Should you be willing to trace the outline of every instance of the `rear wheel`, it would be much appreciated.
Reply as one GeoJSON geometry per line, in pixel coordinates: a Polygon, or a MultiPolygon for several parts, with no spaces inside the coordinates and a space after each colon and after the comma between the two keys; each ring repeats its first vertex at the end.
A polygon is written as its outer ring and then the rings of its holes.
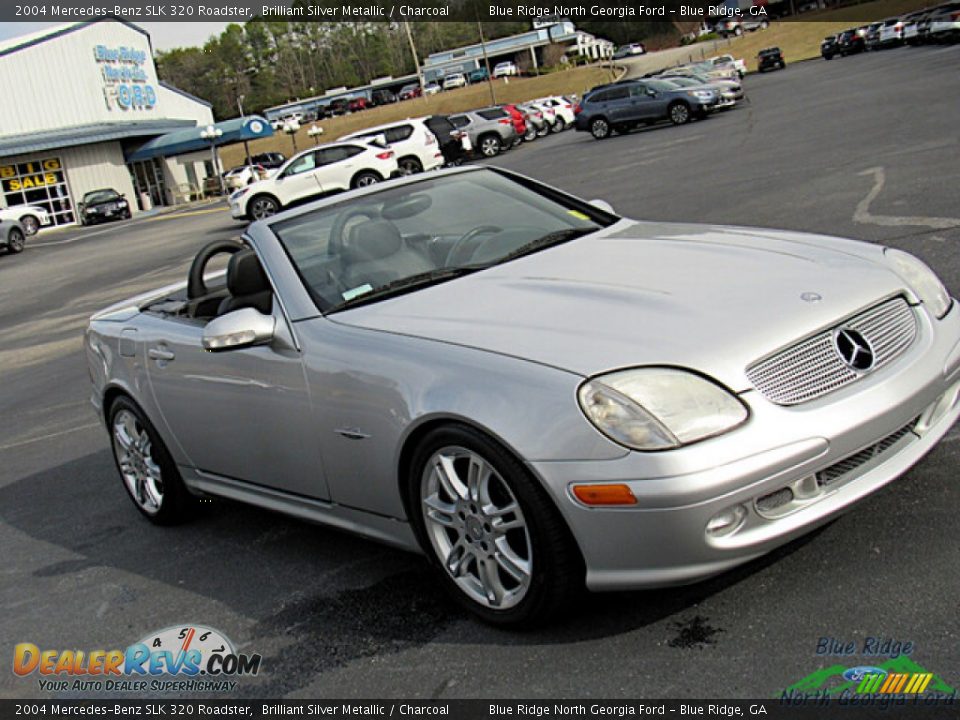
{"type": "Polygon", "coordinates": [[[545,136],[550,132],[550,126],[546,122],[539,128],[538,128],[536,133],[537,137],[541,138],[545,136]]]}
{"type": "Polygon", "coordinates": [[[668,112],[669,117],[672,123],[676,125],[680,125],[688,123],[691,118],[691,112],[689,106],[685,103],[681,102],[677,102],[669,107],[668,112]]]}
{"type": "Polygon", "coordinates": [[[487,622],[499,625],[532,626],[546,622],[582,590],[584,573],[579,551],[552,501],[516,458],[483,434],[471,428],[457,425],[434,430],[422,441],[413,458],[408,500],[419,540],[440,575],[445,586],[461,604],[487,622]]]}
{"type": "Polygon", "coordinates": [[[566,127],[565,120],[561,117],[557,117],[555,123],[551,128],[551,132],[556,133],[562,132],[566,127]]]}
{"type": "Polygon", "coordinates": [[[353,179],[350,186],[355,189],[371,186],[380,182],[383,179],[375,171],[360,171],[353,179]]]}
{"type": "Polygon", "coordinates": [[[489,158],[494,157],[500,153],[502,146],[502,141],[497,135],[486,135],[479,140],[479,150],[483,156],[489,158]]]}
{"type": "Polygon", "coordinates": [[[249,216],[254,220],[260,220],[274,215],[279,211],[280,207],[277,200],[267,195],[260,195],[251,199],[249,205],[249,216]]]}
{"type": "Polygon", "coordinates": [[[609,122],[604,118],[594,118],[590,124],[590,130],[591,134],[595,139],[600,140],[607,138],[611,133],[611,127],[609,122]]]}
{"type": "Polygon", "coordinates": [[[39,221],[34,215],[27,215],[19,219],[26,236],[30,237],[38,233],[40,225],[39,221]]]}
{"type": "Polygon", "coordinates": [[[11,228],[7,237],[7,252],[10,254],[17,254],[23,251],[25,243],[25,239],[24,232],[18,228],[14,227],[11,228]]]}
{"type": "Polygon", "coordinates": [[[523,139],[528,142],[533,141],[537,136],[537,128],[532,124],[528,124],[523,139]]]}
{"type": "Polygon", "coordinates": [[[423,171],[423,166],[417,158],[413,157],[406,157],[398,160],[398,168],[402,175],[410,175],[419,173],[423,171]]]}
{"type": "Polygon", "coordinates": [[[188,518],[196,502],[184,485],[173,459],[152,425],[137,405],[127,397],[121,396],[114,401],[109,410],[109,421],[114,459],[129,497],[140,512],[152,522],[163,525],[179,523],[188,518]]]}

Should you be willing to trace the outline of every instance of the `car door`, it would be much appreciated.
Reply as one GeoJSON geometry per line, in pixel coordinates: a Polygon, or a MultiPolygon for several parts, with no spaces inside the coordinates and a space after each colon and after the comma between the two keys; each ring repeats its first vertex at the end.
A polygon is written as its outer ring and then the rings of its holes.
{"type": "Polygon", "coordinates": [[[152,318],[141,326],[148,380],[163,421],[193,468],[204,473],[319,499],[329,499],[301,356],[277,302],[273,302],[278,336],[272,344],[213,353],[202,349],[203,321],[160,317],[152,318]]]}
{"type": "Polygon", "coordinates": [[[365,152],[364,148],[351,145],[345,145],[317,150],[318,178],[319,184],[323,192],[327,192],[350,189],[352,179],[357,172],[363,168],[358,156],[365,152]]]}
{"type": "Polygon", "coordinates": [[[630,92],[627,86],[613,87],[604,93],[604,107],[607,117],[614,123],[624,122],[630,120],[631,113],[630,102],[630,92]]]}
{"type": "Polygon", "coordinates": [[[317,152],[313,151],[302,155],[291,162],[281,173],[274,184],[275,193],[283,206],[292,202],[318,194],[322,191],[319,179],[316,173],[318,165],[317,160],[317,152]]]}
{"type": "Polygon", "coordinates": [[[657,97],[651,94],[651,89],[646,85],[642,83],[637,83],[630,86],[630,120],[644,120],[659,117],[657,97]]]}

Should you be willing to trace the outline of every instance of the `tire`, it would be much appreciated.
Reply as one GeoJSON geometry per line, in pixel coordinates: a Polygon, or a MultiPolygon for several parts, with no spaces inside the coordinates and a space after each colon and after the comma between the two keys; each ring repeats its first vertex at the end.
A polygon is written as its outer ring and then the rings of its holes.
{"type": "Polygon", "coordinates": [[[522,139],[526,142],[531,142],[538,137],[537,128],[532,124],[530,124],[527,129],[522,139]]]}
{"type": "Polygon", "coordinates": [[[549,130],[553,133],[559,133],[566,129],[566,124],[564,119],[560,117],[557,117],[555,123],[549,130]]]}
{"type": "Polygon", "coordinates": [[[779,64],[779,68],[782,70],[784,70],[786,66],[785,63],[786,62],[781,61],[779,64]]]}
{"type": "Polygon", "coordinates": [[[407,485],[410,513],[419,541],[446,588],[459,603],[486,622],[496,625],[528,628],[548,622],[583,590],[585,573],[582,559],[570,532],[547,493],[512,454],[477,430],[459,424],[433,430],[422,440],[414,454],[407,485]],[[467,468],[479,468],[474,477],[488,479],[470,484],[467,468]]]}
{"type": "Polygon", "coordinates": [[[675,125],[682,125],[690,122],[692,115],[690,108],[685,102],[674,102],[668,109],[668,115],[671,122],[675,125]]]}
{"type": "Polygon", "coordinates": [[[126,396],[119,396],[108,409],[109,426],[114,460],[128,495],[135,506],[148,520],[159,525],[173,525],[188,519],[195,509],[196,501],[186,488],[171,456],[153,426],[136,404],[126,396]]]}
{"type": "Polygon", "coordinates": [[[355,189],[372,186],[382,181],[382,177],[376,172],[369,170],[365,170],[357,173],[351,181],[351,188],[355,189]]]}
{"type": "Polygon", "coordinates": [[[612,128],[609,122],[603,117],[595,118],[590,122],[590,132],[593,137],[598,140],[604,139],[610,136],[612,128]]]}
{"type": "Polygon", "coordinates": [[[23,228],[24,234],[28,237],[32,237],[38,233],[40,226],[39,220],[34,215],[26,215],[18,219],[23,228]]]}
{"type": "Polygon", "coordinates": [[[423,167],[421,162],[415,157],[409,156],[400,159],[398,162],[398,167],[402,175],[411,175],[423,172],[423,167]]]}
{"type": "Polygon", "coordinates": [[[495,135],[487,135],[482,137],[478,141],[478,148],[481,155],[488,158],[492,158],[499,154],[502,148],[502,142],[499,136],[495,135]]]}
{"type": "Polygon", "coordinates": [[[734,30],[734,35],[738,37],[742,36],[743,32],[742,28],[740,26],[736,26],[734,30]]]}
{"type": "Polygon", "coordinates": [[[549,125],[545,122],[542,127],[538,129],[536,134],[538,138],[545,137],[550,131],[549,125]]]}
{"type": "Polygon", "coordinates": [[[831,55],[823,55],[824,60],[829,61],[831,60],[833,56],[831,55]]]}
{"type": "Polygon", "coordinates": [[[18,254],[23,251],[25,244],[25,234],[19,228],[13,227],[10,230],[6,240],[7,242],[6,249],[8,254],[18,254]]]}
{"type": "Polygon", "coordinates": [[[280,204],[276,199],[268,195],[257,195],[249,201],[247,212],[251,220],[256,221],[275,215],[280,209],[280,204]]]}

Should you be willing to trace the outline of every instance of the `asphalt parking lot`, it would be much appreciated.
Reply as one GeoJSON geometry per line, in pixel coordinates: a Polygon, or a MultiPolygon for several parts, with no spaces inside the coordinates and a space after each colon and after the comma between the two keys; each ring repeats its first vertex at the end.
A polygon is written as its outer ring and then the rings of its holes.
{"type": "MultiPolygon", "coordinates": [[[[202,243],[241,232],[222,205],[127,224],[40,234],[21,256],[0,256],[0,418],[0,543],[4,557],[0,587],[0,634],[4,653],[25,640],[46,648],[122,648],[153,630],[192,621],[221,629],[244,651],[263,654],[263,672],[237,691],[247,696],[336,697],[771,697],[821,667],[844,661],[815,654],[820,637],[859,642],[870,636],[914,643],[911,659],[957,688],[960,678],[958,480],[960,433],[956,428],[917,468],[827,527],[759,561],[705,583],[679,589],[592,596],[563,623],[534,633],[516,634],[493,630],[468,618],[447,601],[420,559],[344,534],[232,503],[215,501],[191,524],[173,529],[152,527],[131,508],[112,464],[106,436],[90,408],[80,335],[88,314],[113,301],[185,277],[187,265],[202,243]]],[[[889,244],[917,253],[936,269],[955,296],[960,294],[960,210],[956,166],[960,153],[960,45],[889,50],[831,61],[811,61],[745,80],[749,103],[688,126],[645,129],[599,142],[573,131],[522,146],[492,161],[586,197],[606,199],[622,214],[639,218],[761,226],[832,234],[889,244]]],[[[0,695],[49,697],[31,680],[0,672],[0,695]]]]}

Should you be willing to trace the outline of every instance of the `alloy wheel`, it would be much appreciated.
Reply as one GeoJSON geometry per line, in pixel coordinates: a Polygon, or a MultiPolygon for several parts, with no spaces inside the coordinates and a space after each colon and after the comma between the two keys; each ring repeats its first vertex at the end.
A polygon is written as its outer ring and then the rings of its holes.
{"type": "Polygon", "coordinates": [[[444,569],[466,596],[482,606],[497,610],[509,609],[520,603],[530,590],[533,567],[533,548],[526,520],[512,489],[492,465],[477,452],[458,446],[446,446],[434,453],[425,465],[421,479],[421,509],[430,543],[444,569]]]}
{"type": "Polygon", "coordinates": [[[401,174],[405,176],[416,174],[422,171],[422,168],[419,162],[413,158],[405,158],[398,163],[398,167],[401,174]]]}
{"type": "Polygon", "coordinates": [[[591,132],[594,137],[598,139],[602,139],[606,137],[610,134],[610,127],[607,121],[603,119],[595,119],[591,125],[591,132]]]}
{"type": "Polygon", "coordinates": [[[255,220],[259,220],[275,215],[278,209],[277,204],[269,198],[258,198],[253,201],[250,213],[255,220]]]}
{"type": "Polygon", "coordinates": [[[682,104],[675,104],[670,110],[670,118],[673,123],[679,125],[688,122],[690,118],[690,112],[686,105],[682,104]]]}
{"type": "Polygon", "coordinates": [[[131,496],[140,508],[149,515],[153,515],[160,511],[163,502],[164,488],[162,473],[152,454],[152,444],[146,429],[132,411],[122,409],[115,417],[113,423],[112,438],[117,461],[121,475],[131,496]]]}
{"type": "Polygon", "coordinates": [[[20,221],[26,235],[31,236],[35,235],[39,229],[39,222],[34,216],[28,216],[21,219],[20,221]]]}
{"type": "Polygon", "coordinates": [[[492,137],[486,137],[481,143],[481,153],[486,157],[494,157],[500,152],[500,143],[499,139],[492,137]]]}
{"type": "Polygon", "coordinates": [[[8,250],[12,253],[19,253],[24,249],[25,241],[23,232],[16,228],[12,228],[8,237],[8,250]]]}
{"type": "Polygon", "coordinates": [[[379,178],[371,173],[364,173],[357,177],[354,184],[357,188],[371,186],[379,182],[379,178]]]}

